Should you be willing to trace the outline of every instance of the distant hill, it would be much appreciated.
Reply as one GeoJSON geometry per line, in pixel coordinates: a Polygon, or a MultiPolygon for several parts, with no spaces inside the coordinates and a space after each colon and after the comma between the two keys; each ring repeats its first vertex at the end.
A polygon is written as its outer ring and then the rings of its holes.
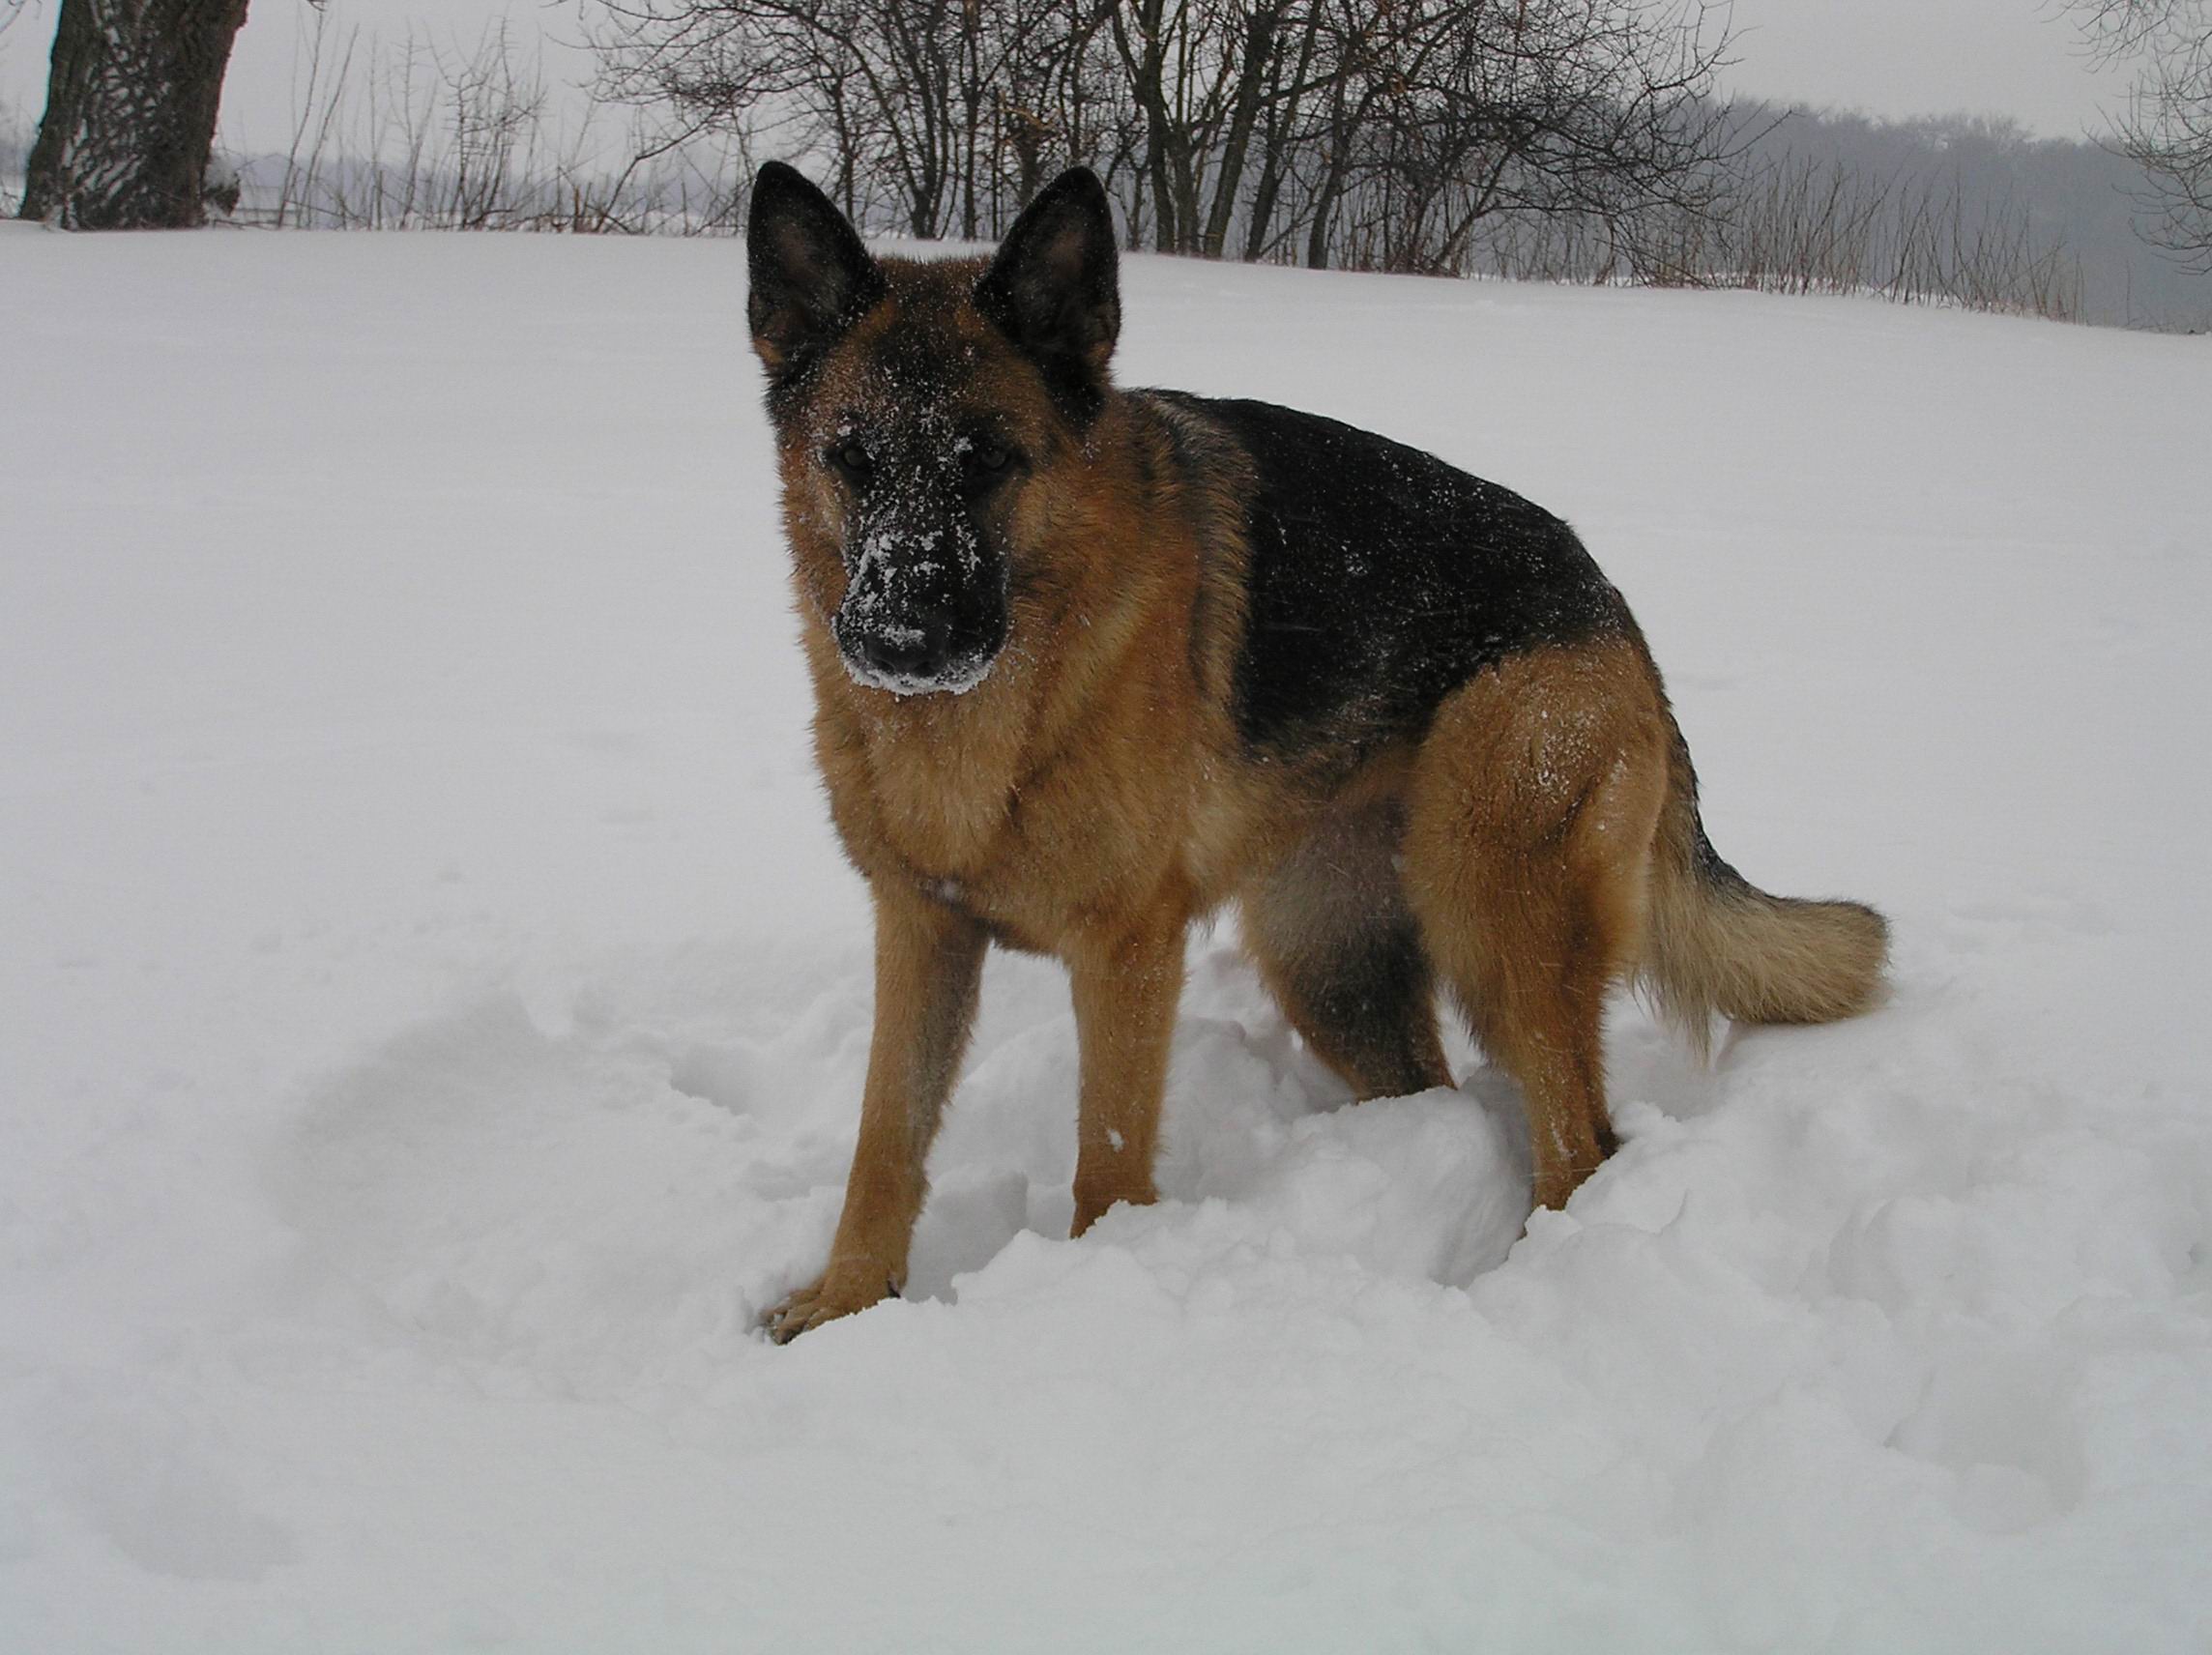
{"type": "Polygon", "coordinates": [[[2139,166],[2092,142],[2036,138],[2013,122],[1956,115],[1889,123],[1848,111],[1784,111],[1747,104],[1744,117],[1753,126],[1775,122],[1752,146],[1762,163],[1837,162],[1863,179],[1952,191],[1970,214],[2020,212],[2042,244],[2060,246],[2079,271],[2081,320],[2098,324],[2199,331],[2212,330],[2212,277],[2191,273],[2135,234],[2136,200],[2148,186],[2139,166]]]}

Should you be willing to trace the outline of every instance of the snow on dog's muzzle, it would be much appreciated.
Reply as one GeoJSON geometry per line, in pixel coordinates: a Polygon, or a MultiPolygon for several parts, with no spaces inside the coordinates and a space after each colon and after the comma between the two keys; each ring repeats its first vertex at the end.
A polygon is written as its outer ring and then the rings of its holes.
{"type": "Polygon", "coordinates": [[[985,559],[974,535],[932,529],[918,535],[876,530],[862,535],[844,598],[830,624],[848,675],[857,682],[897,694],[962,693],[983,682],[1005,641],[1007,626],[1004,568],[985,559]]]}

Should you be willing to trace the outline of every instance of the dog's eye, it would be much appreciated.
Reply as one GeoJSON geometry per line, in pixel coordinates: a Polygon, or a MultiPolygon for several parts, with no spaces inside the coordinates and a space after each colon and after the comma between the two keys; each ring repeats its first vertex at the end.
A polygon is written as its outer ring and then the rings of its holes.
{"type": "Polygon", "coordinates": [[[966,456],[970,470],[981,477],[996,477],[1007,471],[1014,462],[1014,452],[1007,445],[995,437],[981,436],[973,440],[966,456]]]}
{"type": "Polygon", "coordinates": [[[855,439],[838,443],[828,451],[828,464],[855,484],[865,482],[875,472],[875,457],[864,445],[855,439]]]}

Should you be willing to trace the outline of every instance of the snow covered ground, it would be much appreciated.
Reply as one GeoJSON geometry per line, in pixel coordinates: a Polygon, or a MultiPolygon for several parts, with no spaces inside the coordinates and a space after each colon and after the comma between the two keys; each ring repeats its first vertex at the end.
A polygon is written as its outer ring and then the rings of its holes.
{"type": "Polygon", "coordinates": [[[1132,260],[1122,377],[1292,401],[1423,444],[1570,516],[1644,619],[1700,761],[1715,842],[1771,889],[1876,900],[1898,927],[1894,1002],[1851,1026],[1737,1035],[1706,1071],[1626,1004],[1610,1044],[1622,1153],[1524,1238],[1527,1167],[1511,1089],[1457,1046],[1464,1089],[1354,1107],[1288,1034],[1223,932],[1192,940],[1158,1205],[1067,1242],[1075,1033],[1057,969],[1003,957],[935,1167],[910,1296],[774,1350],[753,1320],[823,1259],[854,1131],[870,1001],[865,913],[817,797],[734,244],[241,234],[73,239],[6,224],[0,248],[0,1649],[33,1651],[2199,1651],[2212,1640],[2212,1041],[2206,1008],[2212,344],[1847,302],[1420,282],[1132,260]]]}

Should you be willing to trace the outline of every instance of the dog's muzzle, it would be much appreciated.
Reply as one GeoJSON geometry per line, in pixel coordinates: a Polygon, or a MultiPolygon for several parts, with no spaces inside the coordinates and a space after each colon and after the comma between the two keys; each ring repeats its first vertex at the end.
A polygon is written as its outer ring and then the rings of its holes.
{"type": "Polygon", "coordinates": [[[1005,641],[1008,627],[1005,564],[990,552],[960,499],[912,481],[882,489],[859,523],[846,550],[848,585],[832,620],[832,631],[849,675],[859,683],[903,695],[965,692],[982,682],[1005,641]]]}
{"type": "Polygon", "coordinates": [[[996,594],[918,599],[892,605],[871,587],[857,583],[832,620],[831,629],[849,676],[857,682],[901,695],[965,692],[983,682],[1006,641],[1005,605],[996,594]]]}

